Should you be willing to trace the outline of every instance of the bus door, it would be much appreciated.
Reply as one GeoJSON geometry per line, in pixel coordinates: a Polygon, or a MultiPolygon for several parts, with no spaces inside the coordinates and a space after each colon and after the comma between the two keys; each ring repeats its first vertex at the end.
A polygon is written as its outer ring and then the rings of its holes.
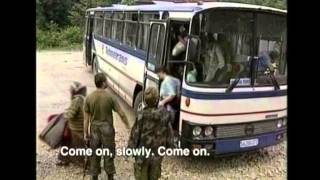
{"type": "Polygon", "coordinates": [[[159,78],[157,74],[155,72],[156,68],[164,64],[165,48],[166,41],[167,37],[167,22],[165,21],[161,21],[157,20],[159,21],[151,21],[150,26],[150,30],[148,47],[146,64],[145,65],[144,84],[143,88],[143,92],[149,87],[155,87],[158,89],[160,88],[159,83],[159,78]]]}
{"type": "Polygon", "coordinates": [[[86,19],[86,29],[85,33],[84,42],[85,50],[84,48],[85,58],[86,64],[92,65],[91,55],[92,45],[93,35],[92,31],[93,32],[94,13],[95,12],[90,12],[88,15],[88,17],[86,19]]]}

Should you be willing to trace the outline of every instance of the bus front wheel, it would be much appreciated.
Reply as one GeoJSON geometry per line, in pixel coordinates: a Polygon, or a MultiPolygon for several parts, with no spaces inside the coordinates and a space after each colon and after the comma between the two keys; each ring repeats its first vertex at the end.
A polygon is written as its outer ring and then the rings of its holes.
{"type": "Polygon", "coordinates": [[[136,114],[140,111],[141,111],[143,107],[142,100],[142,93],[144,92],[140,91],[137,95],[134,102],[134,111],[136,114]]]}

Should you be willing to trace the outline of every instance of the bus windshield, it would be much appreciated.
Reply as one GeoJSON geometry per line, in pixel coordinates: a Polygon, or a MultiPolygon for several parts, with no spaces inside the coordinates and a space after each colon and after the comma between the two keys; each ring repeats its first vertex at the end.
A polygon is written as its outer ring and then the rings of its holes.
{"type": "Polygon", "coordinates": [[[241,78],[237,86],[250,86],[251,78],[254,78],[254,86],[272,86],[272,81],[269,73],[273,74],[279,85],[286,84],[287,75],[286,46],[286,16],[277,14],[272,14],[268,13],[230,10],[209,10],[196,15],[193,19],[191,27],[191,35],[199,37],[189,39],[188,59],[193,65],[188,64],[186,72],[186,82],[191,85],[195,86],[216,87],[228,87],[236,78],[241,78]],[[250,58],[255,57],[259,59],[254,67],[254,73],[251,73],[253,68],[250,65],[250,58]]]}

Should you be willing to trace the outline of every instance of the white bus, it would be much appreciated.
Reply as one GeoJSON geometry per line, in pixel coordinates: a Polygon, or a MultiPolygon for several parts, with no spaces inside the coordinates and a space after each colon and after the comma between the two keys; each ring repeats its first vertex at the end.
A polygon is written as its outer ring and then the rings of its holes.
{"type": "Polygon", "coordinates": [[[286,139],[287,105],[286,13],[288,13],[284,10],[261,6],[236,3],[212,2],[179,3],[174,2],[154,1],[147,4],[129,5],[116,5],[88,9],[86,13],[86,28],[84,40],[84,59],[86,64],[91,65],[94,73],[103,72],[107,76],[109,85],[115,92],[137,111],[143,107],[143,90],[150,86],[160,87],[159,78],[155,72],[156,67],[166,66],[172,75],[181,80],[179,118],[177,119],[178,125],[175,130],[179,136],[178,146],[185,148],[206,148],[215,155],[219,155],[253,150],[277,144],[286,139]],[[177,35],[181,32],[186,32],[183,37],[187,42],[185,50],[180,57],[173,56],[172,52],[178,42],[177,35]]]}

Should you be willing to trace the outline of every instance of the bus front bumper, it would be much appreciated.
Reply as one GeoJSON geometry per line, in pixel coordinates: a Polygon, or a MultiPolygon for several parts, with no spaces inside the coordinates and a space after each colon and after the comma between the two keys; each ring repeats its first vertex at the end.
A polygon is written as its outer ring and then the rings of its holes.
{"type": "Polygon", "coordinates": [[[184,148],[194,149],[195,148],[206,148],[210,155],[222,155],[238,153],[248,151],[258,150],[258,149],[278,144],[286,139],[286,130],[285,129],[277,131],[251,136],[245,137],[229,138],[210,140],[193,140],[181,137],[181,147],[184,148]]]}

